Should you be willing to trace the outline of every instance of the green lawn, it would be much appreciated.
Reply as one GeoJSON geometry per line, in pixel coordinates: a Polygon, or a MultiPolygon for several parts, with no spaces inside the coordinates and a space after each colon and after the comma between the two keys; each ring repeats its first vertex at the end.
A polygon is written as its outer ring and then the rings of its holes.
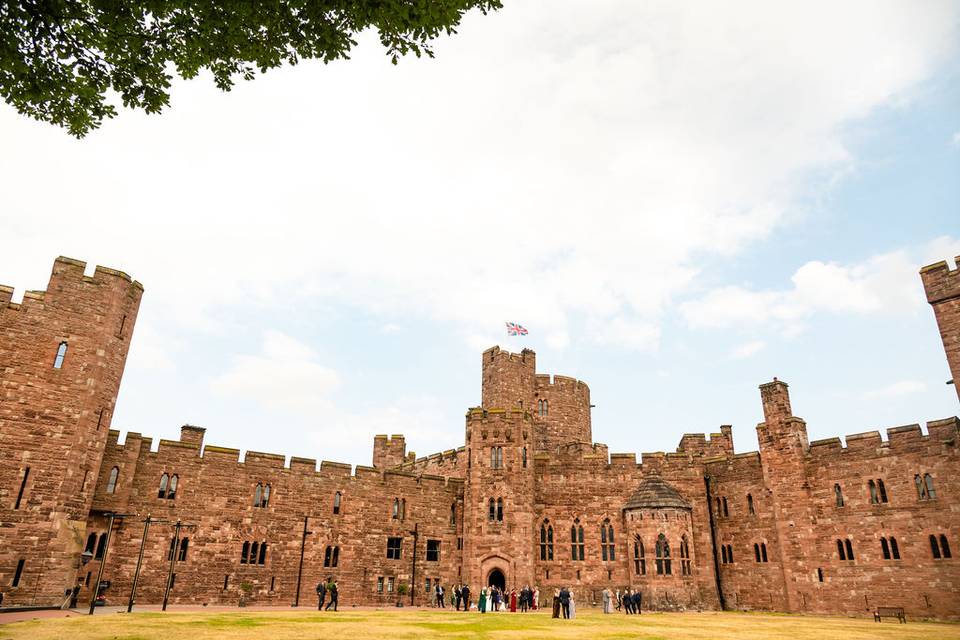
{"type": "Polygon", "coordinates": [[[545,613],[529,614],[486,614],[423,610],[345,610],[337,613],[296,611],[153,613],[118,614],[105,612],[93,617],[80,615],[61,619],[32,620],[0,626],[0,638],[34,640],[134,640],[223,640],[257,638],[274,640],[347,638],[351,640],[446,638],[454,639],[497,638],[525,640],[540,638],[559,640],[565,638],[696,639],[711,640],[734,638],[739,640],[766,639],[802,640],[895,638],[899,640],[960,638],[960,624],[910,622],[904,625],[886,621],[879,625],[871,620],[774,614],[722,613],[644,614],[640,616],[606,615],[592,611],[579,613],[575,621],[555,620],[545,613]]]}

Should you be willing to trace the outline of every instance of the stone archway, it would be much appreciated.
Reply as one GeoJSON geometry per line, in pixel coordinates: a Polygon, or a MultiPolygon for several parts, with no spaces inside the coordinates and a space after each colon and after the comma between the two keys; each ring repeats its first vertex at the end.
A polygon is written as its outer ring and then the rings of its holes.
{"type": "Polygon", "coordinates": [[[501,591],[505,590],[506,583],[505,574],[498,568],[494,568],[489,574],[487,580],[487,586],[497,586],[501,591]]]}

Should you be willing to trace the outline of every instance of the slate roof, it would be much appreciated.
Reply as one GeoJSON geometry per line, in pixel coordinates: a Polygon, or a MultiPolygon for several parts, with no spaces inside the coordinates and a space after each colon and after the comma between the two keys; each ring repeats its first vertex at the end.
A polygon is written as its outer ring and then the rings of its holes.
{"type": "Polygon", "coordinates": [[[675,508],[690,509],[691,505],[681,496],[673,486],[657,476],[652,476],[643,479],[634,493],[624,506],[623,510],[628,510],[640,508],[675,508]]]}

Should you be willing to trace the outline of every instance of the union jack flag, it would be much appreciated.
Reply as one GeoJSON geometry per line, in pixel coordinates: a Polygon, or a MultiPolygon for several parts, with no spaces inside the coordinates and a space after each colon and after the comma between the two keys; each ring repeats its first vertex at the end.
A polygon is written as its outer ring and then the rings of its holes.
{"type": "Polygon", "coordinates": [[[514,336],[527,335],[529,331],[521,325],[511,322],[507,322],[506,325],[507,331],[509,336],[514,336]]]}

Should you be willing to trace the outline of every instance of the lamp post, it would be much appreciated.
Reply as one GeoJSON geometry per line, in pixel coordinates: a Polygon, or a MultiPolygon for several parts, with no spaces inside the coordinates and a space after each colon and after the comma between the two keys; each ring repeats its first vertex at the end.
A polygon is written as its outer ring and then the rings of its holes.
{"type": "Polygon", "coordinates": [[[96,602],[99,594],[104,567],[107,558],[112,531],[114,522],[116,518],[122,518],[126,516],[135,515],[133,514],[120,514],[112,512],[107,514],[109,518],[103,555],[101,559],[94,590],[90,602],[88,615],[93,615],[96,602]]]}
{"type": "Polygon", "coordinates": [[[167,579],[162,606],[162,611],[166,611],[168,600],[170,590],[171,590],[175,564],[178,556],[180,543],[180,533],[182,528],[191,528],[197,525],[183,523],[178,519],[175,524],[175,534],[172,547],[167,579]]]}
{"type": "Polygon", "coordinates": [[[416,564],[418,540],[418,523],[415,523],[414,528],[410,533],[413,535],[413,544],[412,565],[411,578],[410,601],[410,605],[414,607],[414,601],[416,590],[416,564]]]}
{"type": "Polygon", "coordinates": [[[301,544],[300,556],[298,572],[297,583],[294,607],[298,607],[299,605],[303,564],[304,559],[305,543],[307,536],[313,532],[307,530],[308,521],[308,516],[304,516],[303,530],[301,544]]]}
{"type": "Polygon", "coordinates": [[[144,527],[135,573],[133,578],[131,591],[128,603],[127,612],[130,613],[133,606],[144,554],[145,544],[149,527],[153,523],[166,523],[170,521],[152,519],[149,513],[144,521],[144,527]]]}

